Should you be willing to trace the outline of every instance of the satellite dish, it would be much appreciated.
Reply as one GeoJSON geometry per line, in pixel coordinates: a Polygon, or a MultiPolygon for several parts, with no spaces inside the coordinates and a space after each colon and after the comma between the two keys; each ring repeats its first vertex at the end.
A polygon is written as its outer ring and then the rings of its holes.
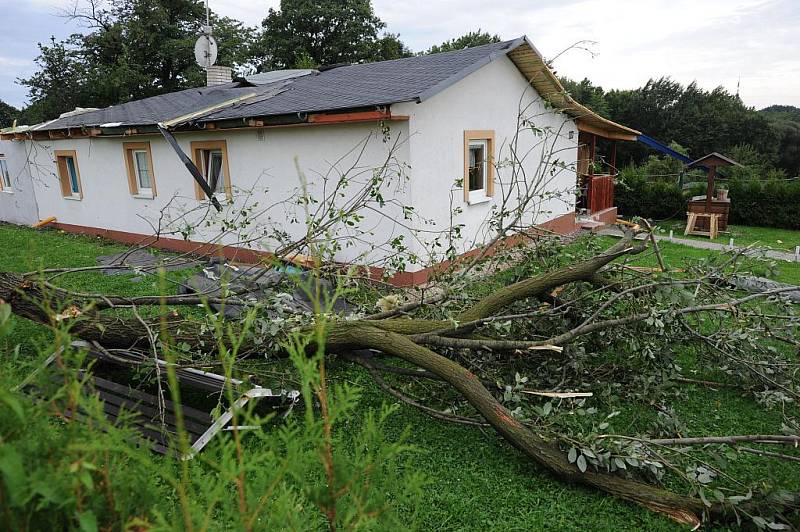
{"type": "Polygon", "coordinates": [[[217,44],[210,32],[210,27],[209,32],[199,37],[195,44],[194,51],[197,64],[202,68],[206,69],[212,66],[216,62],[218,50],[217,44]]]}

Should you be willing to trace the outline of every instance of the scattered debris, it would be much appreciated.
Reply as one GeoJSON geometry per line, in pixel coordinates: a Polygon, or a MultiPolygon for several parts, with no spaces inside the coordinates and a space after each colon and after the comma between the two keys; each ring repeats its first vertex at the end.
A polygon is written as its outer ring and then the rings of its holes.
{"type": "Polygon", "coordinates": [[[160,267],[168,271],[180,270],[198,266],[202,263],[187,257],[178,257],[170,255],[156,255],[144,249],[138,249],[132,251],[96,257],[98,264],[108,266],[108,268],[103,269],[102,273],[109,276],[129,274],[132,270],[145,273],[155,273],[160,267]]]}
{"type": "MultiPolygon", "coordinates": [[[[221,297],[226,294],[234,294],[237,299],[254,303],[265,300],[277,294],[287,293],[287,304],[297,312],[313,312],[313,305],[310,297],[302,287],[309,283],[309,272],[294,266],[269,268],[257,265],[235,265],[223,262],[214,262],[189,279],[178,289],[182,293],[197,293],[213,298],[221,297]]],[[[217,311],[223,311],[226,317],[237,317],[244,311],[243,305],[228,303],[224,305],[214,303],[210,305],[217,311]]],[[[334,302],[332,311],[339,314],[352,314],[358,310],[355,306],[340,298],[334,302]]],[[[329,280],[321,279],[319,288],[323,302],[332,298],[335,291],[334,285],[329,280]]]]}
{"type": "Polygon", "coordinates": [[[41,220],[31,226],[31,227],[36,229],[44,227],[56,221],[58,219],[54,216],[52,216],[41,220]]]}
{"type": "Polygon", "coordinates": [[[67,308],[62,312],[55,315],[55,321],[59,322],[71,318],[79,317],[82,313],[76,306],[72,305],[67,308]]]}
{"type": "MultiPolygon", "coordinates": [[[[97,361],[90,370],[79,370],[79,376],[86,379],[85,393],[96,394],[102,402],[104,415],[114,424],[123,412],[128,413],[126,420],[153,451],[162,454],[178,453],[173,445],[178,432],[175,403],[158,396],[158,392],[126,379],[124,383],[117,382],[123,373],[120,369],[154,362],[145,353],[116,350],[113,354],[82,341],[72,342],[72,348],[86,349],[89,356],[97,361]]],[[[175,371],[179,385],[202,393],[199,397],[207,397],[201,404],[188,404],[182,400],[183,425],[190,444],[188,452],[179,457],[184,460],[191,459],[222,431],[259,429],[260,425],[235,426],[231,423],[234,418],[234,411],[240,411],[250,402],[259,400],[259,406],[280,413],[284,419],[297,403],[300,393],[296,390],[273,390],[257,385],[249,385],[242,380],[192,368],[182,368],[175,371]],[[237,400],[217,416],[212,415],[227,385],[235,390],[237,400]]],[[[18,386],[37,396],[46,396],[48,392],[32,384],[37,374],[55,367],[53,363],[60,354],[60,350],[47,357],[45,363],[18,386]]],[[[70,407],[61,411],[65,417],[80,420],[87,418],[87,414],[79,408],[74,410],[70,407]]],[[[165,372],[168,363],[158,358],[157,363],[161,372],[165,372]]],[[[51,381],[60,384],[61,378],[53,374],[51,381]]],[[[182,398],[193,395],[181,393],[182,398]]]]}
{"type": "MultiPolygon", "coordinates": [[[[741,275],[732,275],[728,281],[737,288],[753,293],[758,293],[785,288],[789,288],[795,285],[777,282],[766,278],[753,276],[741,275]]],[[[800,303],[800,286],[797,286],[797,290],[782,292],[780,296],[788,299],[795,303],[800,303]]]]}

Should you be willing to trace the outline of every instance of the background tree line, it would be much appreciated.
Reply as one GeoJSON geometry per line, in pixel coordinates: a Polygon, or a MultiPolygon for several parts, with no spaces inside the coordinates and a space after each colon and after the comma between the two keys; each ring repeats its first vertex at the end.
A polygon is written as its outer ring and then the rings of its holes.
{"type": "MultiPolygon", "coordinates": [[[[202,0],[81,0],[64,16],[87,29],[64,40],[39,43],[38,70],[31,76],[18,81],[29,90],[29,105],[20,111],[0,101],[0,127],[9,126],[15,118],[21,123],[38,123],[79,107],[103,107],[205,84],[204,72],[195,64],[193,46],[207,18],[202,0]]],[[[220,44],[217,64],[231,66],[240,73],[285,68],[312,68],[324,65],[390,60],[415,55],[395,34],[386,31],[386,24],[375,14],[370,0],[281,0],[280,9],[269,9],[259,28],[249,27],[234,19],[211,14],[214,36],[220,44]]],[[[478,30],[418,53],[433,53],[500,41],[499,37],[478,30]]]]}
{"type": "MultiPolygon", "coordinates": [[[[665,143],[675,142],[684,148],[690,157],[697,158],[714,151],[723,153],[747,166],[752,177],[792,177],[800,175],[800,108],[774,105],[759,111],[744,105],[738,95],[732,94],[721,87],[708,91],[701,88],[694,82],[685,86],[667,77],[649,80],[643,87],[631,90],[606,90],[587,79],[578,82],[562,78],[562,83],[575,99],[607,118],[638,130],[665,143]]],[[[651,150],[638,143],[618,143],[618,165],[645,163],[652,154],[651,150]]]]}

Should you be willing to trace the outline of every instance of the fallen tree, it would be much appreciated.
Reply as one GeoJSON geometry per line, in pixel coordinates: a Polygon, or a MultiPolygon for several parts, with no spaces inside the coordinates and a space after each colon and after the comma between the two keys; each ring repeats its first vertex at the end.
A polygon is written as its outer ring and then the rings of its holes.
{"type": "MultiPolygon", "coordinates": [[[[620,242],[590,257],[514,281],[463,307],[446,318],[416,317],[408,313],[422,314],[431,310],[425,300],[374,316],[348,320],[326,317],[325,348],[330,355],[347,354],[349,359],[373,369],[369,360],[350,354],[355,351],[369,349],[400,360],[451,386],[475,411],[505,439],[531,459],[566,481],[592,486],[613,495],[645,506],[682,522],[698,524],[703,515],[718,519],[732,516],[730,501],[710,502],[700,498],[678,494],[636,478],[579,463],[567,454],[557,435],[519,418],[500,400],[490,381],[458,362],[454,354],[461,351],[501,353],[506,359],[530,357],[541,353],[567,364],[571,345],[600,332],[645,324],[655,316],[668,316],[706,341],[715,342],[680,320],[697,315],[745,315],[742,309],[755,299],[780,296],[781,288],[738,298],[710,281],[711,275],[694,278],[623,279],[621,271],[608,268],[615,260],[643,252],[646,243],[634,239],[635,232],[630,230],[620,242]],[[705,304],[668,305],[663,308],[639,308],[633,313],[605,315],[627,299],[648,297],[660,290],[684,290],[688,288],[717,295],[716,299],[705,304]],[[555,319],[567,328],[533,339],[505,338],[485,333],[493,322],[527,323],[555,319]],[[581,301],[598,294],[603,296],[591,307],[581,307],[581,301]],[[565,293],[575,296],[570,302],[562,299],[565,293]],[[519,307],[537,310],[518,313],[519,307]],[[542,301],[552,302],[541,308],[542,301]]],[[[143,350],[143,360],[150,349],[163,349],[166,344],[183,344],[198,355],[219,350],[219,339],[207,328],[199,327],[173,309],[208,301],[201,295],[130,297],[76,293],[53,286],[36,273],[24,274],[0,272],[0,299],[10,304],[14,314],[53,327],[66,324],[72,334],[107,349],[143,350]],[[149,318],[127,315],[119,309],[160,307],[159,315],[149,318]]],[[[765,371],[763,366],[742,362],[743,367],[759,382],[794,398],[798,395],[792,377],[765,371]]],[[[238,351],[250,355],[263,349],[263,339],[250,334],[238,351]]],[[[459,422],[459,416],[444,415],[439,417],[459,422]]],[[[445,294],[433,299],[438,302],[448,298],[445,294]]]]}

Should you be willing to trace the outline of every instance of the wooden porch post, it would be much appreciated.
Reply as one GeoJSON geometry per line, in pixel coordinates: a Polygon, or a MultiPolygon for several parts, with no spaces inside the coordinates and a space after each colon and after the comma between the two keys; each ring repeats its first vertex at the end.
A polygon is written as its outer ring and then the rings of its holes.
{"type": "Polygon", "coordinates": [[[592,176],[594,175],[594,163],[596,155],[596,135],[592,133],[591,138],[590,152],[589,163],[589,175],[592,176]]]}
{"type": "Polygon", "coordinates": [[[710,166],[709,168],[707,180],[707,189],[705,211],[707,213],[711,213],[711,200],[714,188],[715,174],[716,170],[716,166],[710,166]]]}
{"type": "Polygon", "coordinates": [[[616,157],[617,153],[617,144],[616,140],[612,140],[611,147],[610,166],[611,164],[612,175],[616,175],[617,173],[616,157]]]}

